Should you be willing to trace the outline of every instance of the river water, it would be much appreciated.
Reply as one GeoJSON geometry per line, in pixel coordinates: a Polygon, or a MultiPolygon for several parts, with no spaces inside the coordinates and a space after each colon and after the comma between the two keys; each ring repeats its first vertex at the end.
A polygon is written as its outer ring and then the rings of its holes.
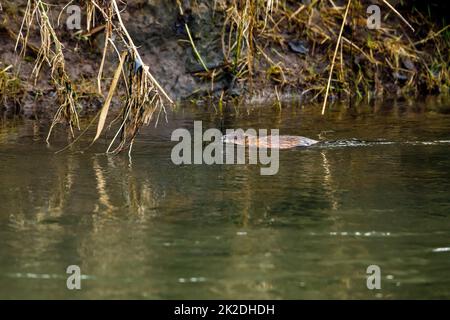
{"type": "Polygon", "coordinates": [[[92,148],[86,149],[94,134],[90,131],[73,149],[54,154],[67,144],[67,133],[59,127],[49,147],[45,143],[48,126],[46,122],[19,118],[2,119],[0,125],[0,298],[45,298],[232,299],[345,299],[450,298],[450,121],[450,103],[439,99],[420,99],[416,101],[389,101],[379,104],[353,107],[335,106],[324,116],[320,116],[320,106],[283,105],[281,110],[267,106],[247,106],[232,108],[222,117],[211,107],[180,107],[168,114],[168,122],[143,129],[135,143],[130,159],[127,154],[106,157],[107,140],[103,137],[92,148]],[[172,131],[177,128],[193,129],[193,120],[203,120],[203,128],[277,128],[281,134],[299,135],[333,142],[310,147],[280,151],[279,171],[275,176],[260,175],[260,165],[174,165],[171,160],[171,151],[176,142],[169,141],[172,131]],[[82,273],[80,290],[69,290],[66,285],[68,265],[78,265],[82,273]],[[368,290],[366,269],[371,265],[379,266],[381,274],[381,290],[368,290]]]}

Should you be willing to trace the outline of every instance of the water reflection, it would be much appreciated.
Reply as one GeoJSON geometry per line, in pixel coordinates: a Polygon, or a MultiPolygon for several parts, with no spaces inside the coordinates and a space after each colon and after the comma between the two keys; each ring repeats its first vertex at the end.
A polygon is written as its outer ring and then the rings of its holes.
{"type": "Polygon", "coordinates": [[[447,297],[450,279],[444,271],[448,269],[448,236],[450,203],[446,192],[450,186],[450,161],[447,143],[411,143],[449,140],[450,119],[445,114],[445,101],[421,104],[406,101],[352,108],[335,106],[326,117],[320,117],[320,108],[283,107],[281,111],[254,107],[238,108],[222,116],[197,108],[185,108],[171,114],[167,125],[144,129],[135,145],[131,163],[127,155],[105,156],[106,141],[102,141],[89,150],[84,147],[90,143],[88,134],[79,147],[55,155],[66,143],[66,136],[61,129],[50,147],[45,145],[46,124],[22,119],[0,122],[0,289],[0,298],[213,298],[368,298],[447,297]],[[316,138],[323,131],[327,140],[352,139],[392,142],[388,144],[368,143],[289,150],[280,153],[280,170],[276,176],[261,176],[257,165],[174,166],[170,160],[172,130],[179,127],[191,129],[194,120],[204,120],[204,128],[279,128],[281,134],[295,134],[316,138]],[[383,272],[383,292],[377,294],[365,288],[365,270],[369,264],[380,264],[383,272]],[[65,289],[65,269],[72,264],[79,265],[85,277],[80,292],[65,289]]]}

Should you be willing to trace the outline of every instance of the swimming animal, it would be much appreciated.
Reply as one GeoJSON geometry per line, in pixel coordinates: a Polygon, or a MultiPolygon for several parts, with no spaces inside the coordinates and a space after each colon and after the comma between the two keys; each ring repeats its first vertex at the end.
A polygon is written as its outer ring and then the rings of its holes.
{"type": "Polygon", "coordinates": [[[276,139],[272,139],[272,135],[260,137],[253,135],[241,131],[237,131],[230,134],[225,134],[222,138],[223,143],[228,143],[253,147],[272,149],[288,149],[298,147],[307,147],[315,144],[321,142],[316,140],[300,136],[284,135],[277,135],[278,141],[276,139]]]}

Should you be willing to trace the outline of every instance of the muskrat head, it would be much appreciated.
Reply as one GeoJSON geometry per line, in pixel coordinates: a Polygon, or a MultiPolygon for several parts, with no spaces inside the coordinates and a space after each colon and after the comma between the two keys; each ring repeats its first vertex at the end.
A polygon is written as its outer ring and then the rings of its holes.
{"type": "Polygon", "coordinates": [[[248,134],[241,130],[236,130],[236,131],[226,134],[222,136],[222,141],[225,143],[231,143],[244,144],[245,142],[245,138],[249,136],[248,134]]]}

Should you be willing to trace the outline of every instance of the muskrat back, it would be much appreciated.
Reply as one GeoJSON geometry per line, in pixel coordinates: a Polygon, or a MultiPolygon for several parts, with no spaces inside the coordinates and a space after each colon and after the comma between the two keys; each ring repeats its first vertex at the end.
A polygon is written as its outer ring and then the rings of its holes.
{"type": "Polygon", "coordinates": [[[265,148],[288,149],[298,147],[305,147],[313,145],[319,142],[319,141],[301,136],[286,135],[268,136],[263,136],[259,137],[241,132],[235,132],[233,133],[224,135],[222,139],[226,143],[231,143],[239,145],[245,145],[253,147],[265,148]]]}

